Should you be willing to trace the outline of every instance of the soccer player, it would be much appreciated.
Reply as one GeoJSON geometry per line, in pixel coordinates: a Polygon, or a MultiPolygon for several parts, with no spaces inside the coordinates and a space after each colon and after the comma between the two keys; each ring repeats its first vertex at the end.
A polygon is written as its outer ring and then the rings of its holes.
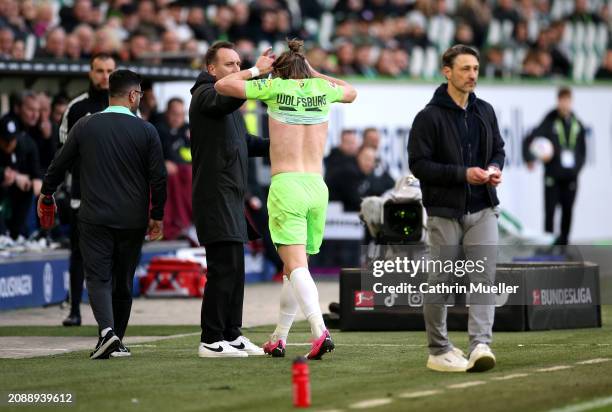
{"type": "Polygon", "coordinates": [[[288,43],[289,50],[282,53],[271,67],[272,79],[248,80],[269,73],[255,67],[232,74],[218,81],[214,86],[220,94],[241,98],[262,100],[268,107],[270,138],[271,180],[268,202],[270,232],[284,265],[285,276],[281,293],[279,321],[271,339],[264,346],[264,351],[275,357],[283,357],[288,334],[299,305],[310,324],[313,340],[311,349],[307,355],[308,359],[319,359],[327,352],[333,351],[334,345],[324,323],[319,305],[318,291],[308,268],[307,256],[318,253],[323,236],[328,198],[328,191],[322,176],[322,163],[328,128],[329,109],[333,102],[351,103],[356,97],[356,90],[347,82],[318,73],[310,66],[301,50],[304,42],[291,39],[288,43]]]}

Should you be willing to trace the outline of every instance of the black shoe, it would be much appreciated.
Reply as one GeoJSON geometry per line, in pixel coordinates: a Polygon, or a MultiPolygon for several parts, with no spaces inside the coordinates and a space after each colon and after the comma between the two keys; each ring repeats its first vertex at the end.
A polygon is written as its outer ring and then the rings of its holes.
{"type": "Polygon", "coordinates": [[[90,359],[108,359],[111,353],[117,350],[121,343],[119,339],[112,330],[109,330],[104,337],[100,337],[95,349],[90,355],[90,359]]]}
{"type": "Polygon", "coordinates": [[[81,326],[81,319],[80,315],[73,315],[71,314],[63,320],[62,324],[67,327],[74,326],[81,326]]]}
{"type": "Polygon", "coordinates": [[[130,357],[131,353],[129,349],[121,342],[120,341],[118,349],[111,353],[110,357],[114,358],[125,357],[130,357]]]}

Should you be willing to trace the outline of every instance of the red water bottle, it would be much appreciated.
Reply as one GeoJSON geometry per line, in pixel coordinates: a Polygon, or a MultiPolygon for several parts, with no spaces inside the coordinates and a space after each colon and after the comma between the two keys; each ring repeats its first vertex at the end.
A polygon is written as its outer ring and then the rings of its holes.
{"type": "Polygon", "coordinates": [[[293,400],[293,405],[296,407],[306,408],[310,406],[311,402],[311,395],[308,364],[305,357],[297,357],[294,361],[292,367],[293,400]]]}
{"type": "Polygon", "coordinates": [[[50,229],[54,226],[55,222],[55,202],[52,195],[45,195],[41,202],[41,215],[40,222],[41,228],[46,230],[50,229]]]}

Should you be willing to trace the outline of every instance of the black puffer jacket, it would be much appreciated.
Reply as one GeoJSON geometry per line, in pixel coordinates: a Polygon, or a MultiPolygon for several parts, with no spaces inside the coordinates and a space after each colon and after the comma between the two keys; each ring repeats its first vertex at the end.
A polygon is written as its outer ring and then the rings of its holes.
{"type": "MultiPolygon", "coordinates": [[[[490,104],[478,98],[471,92],[468,107],[480,125],[477,157],[466,164],[466,159],[470,156],[464,156],[465,138],[462,140],[461,120],[465,115],[465,111],[451,101],[447,91],[447,84],[439,86],[429,104],[415,117],[409,137],[408,150],[410,171],[420,180],[423,197],[423,203],[429,215],[452,218],[461,218],[468,210],[468,201],[471,197],[471,188],[466,179],[466,170],[471,165],[479,165],[484,168],[494,165],[502,169],[505,161],[504,143],[500,134],[494,110],[490,104]]],[[[499,204],[495,188],[486,184],[486,194],[490,207],[499,204]]]]}
{"type": "Polygon", "coordinates": [[[219,95],[214,88],[215,78],[207,73],[201,73],[191,91],[192,97],[189,110],[193,179],[193,217],[199,240],[202,245],[224,241],[245,242],[250,238],[254,238],[256,233],[247,222],[244,212],[244,199],[248,174],[248,156],[269,156],[269,140],[256,137],[247,133],[242,115],[239,110],[245,100],[219,95]]]}

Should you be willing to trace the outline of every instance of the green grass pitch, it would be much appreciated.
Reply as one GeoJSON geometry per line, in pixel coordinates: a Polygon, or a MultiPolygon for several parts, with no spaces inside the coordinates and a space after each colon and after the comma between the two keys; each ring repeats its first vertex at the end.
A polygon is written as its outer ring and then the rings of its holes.
{"type": "MultiPolygon", "coordinates": [[[[312,388],[312,410],[348,410],[358,402],[375,399],[385,399],[391,403],[366,409],[376,411],[543,411],[612,396],[612,306],[603,307],[604,328],[515,333],[495,333],[493,348],[499,364],[492,371],[480,374],[443,374],[425,369],[426,352],[425,332],[331,332],[338,348],[322,360],[309,362],[312,388]],[[439,394],[415,398],[403,398],[402,394],[439,389],[439,394]],[[610,358],[608,362],[581,365],[577,362],[597,358],[610,358]],[[479,385],[461,388],[448,386],[472,381],[485,381],[479,385]],[[548,372],[537,370],[562,365],[571,367],[548,372]],[[504,380],[496,379],[515,374],[527,374],[527,376],[504,380]]],[[[294,357],[307,351],[307,345],[290,345],[308,342],[308,332],[306,323],[295,324],[290,337],[287,358],[252,357],[241,359],[201,359],[197,357],[198,326],[136,326],[128,328],[128,335],[172,335],[191,332],[195,335],[132,346],[132,358],[95,361],[88,360],[88,352],[75,352],[61,355],[26,359],[0,359],[0,392],[71,392],[75,394],[75,403],[68,411],[273,411],[292,410],[291,363],[294,357]]],[[[95,328],[27,327],[1,327],[0,336],[94,336],[95,328]]],[[[245,330],[245,334],[258,344],[266,340],[273,327],[258,327],[245,330]]],[[[0,410],[66,410],[62,407],[21,406],[12,408],[0,403],[0,410]]],[[[465,351],[467,344],[467,333],[451,332],[451,340],[465,351]]],[[[611,404],[594,410],[612,410],[611,404]]]]}

